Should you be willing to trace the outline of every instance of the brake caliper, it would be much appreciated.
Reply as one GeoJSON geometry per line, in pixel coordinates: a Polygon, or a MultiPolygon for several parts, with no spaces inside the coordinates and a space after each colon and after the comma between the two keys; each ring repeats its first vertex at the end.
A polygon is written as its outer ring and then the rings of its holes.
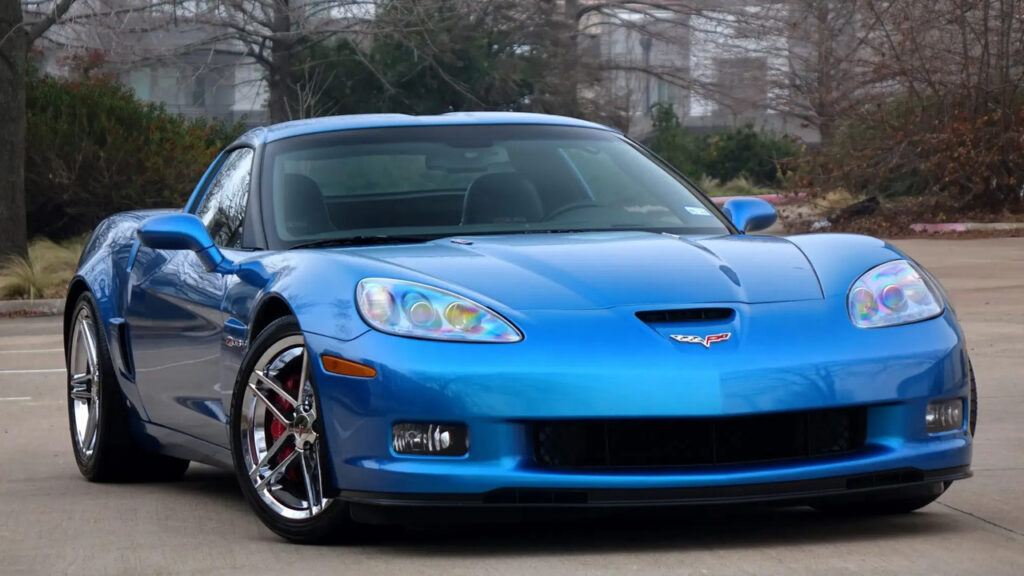
{"type": "MultiPolygon", "coordinates": [[[[288,432],[288,427],[280,421],[274,418],[271,423],[269,429],[271,440],[271,445],[288,432]]],[[[286,378],[282,384],[285,390],[295,398],[299,398],[299,375],[295,374],[286,378]]],[[[274,399],[274,403],[283,414],[287,414],[293,411],[291,404],[285,399],[279,396],[274,399]]],[[[294,446],[284,446],[278,453],[274,459],[278,465],[290,456],[294,451],[294,446]]],[[[300,481],[298,467],[291,466],[285,471],[285,475],[291,480],[296,481],[300,481]]]]}

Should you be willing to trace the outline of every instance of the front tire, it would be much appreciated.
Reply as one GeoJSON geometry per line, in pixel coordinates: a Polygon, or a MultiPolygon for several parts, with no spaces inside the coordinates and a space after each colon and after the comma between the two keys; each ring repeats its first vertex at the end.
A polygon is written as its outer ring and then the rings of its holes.
{"type": "Polygon", "coordinates": [[[245,357],[233,390],[231,413],[231,442],[236,475],[245,497],[263,523],[276,534],[296,543],[319,543],[339,535],[350,520],[346,503],[325,497],[325,479],[329,477],[327,456],[318,396],[312,378],[309,353],[297,321],[293,316],[272,321],[255,339],[245,357]]]}
{"type": "Polygon", "coordinates": [[[87,292],[81,295],[75,303],[73,319],[68,331],[66,357],[69,425],[76,462],[82,475],[90,481],[97,482],[154,480],[161,481],[177,480],[186,472],[190,461],[147,452],[137,444],[130,431],[128,407],[119,386],[93,296],[87,292]]]}

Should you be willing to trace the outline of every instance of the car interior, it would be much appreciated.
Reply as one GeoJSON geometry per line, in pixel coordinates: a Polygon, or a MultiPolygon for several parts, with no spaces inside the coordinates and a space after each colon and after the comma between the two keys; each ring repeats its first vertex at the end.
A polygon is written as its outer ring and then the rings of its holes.
{"type": "Polygon", "coordinates": [[[487,171],[475,176],[465,188],[454,188],[359,194],[325,194],[320,184],[311,176],[295,173],[283,174],[280,185],[285,229],[291,237],[312,237],[338,230],[346,230],[422,226],[450,226],[478,224],[525,223],[539,222],[570,205],[594,202],[592,194],[580,177],[567,178],[566,160],[536,156],[520,159],[531,164],[531,178],[509,165],[501,166],[498,171],[487,171]]]}

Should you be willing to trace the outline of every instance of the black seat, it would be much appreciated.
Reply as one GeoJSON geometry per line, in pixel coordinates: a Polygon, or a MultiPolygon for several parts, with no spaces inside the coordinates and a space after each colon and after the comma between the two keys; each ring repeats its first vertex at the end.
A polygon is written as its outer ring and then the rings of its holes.
{"type": "Polygon", "coordinates": [[[484,174],[474,180],[467,190],[463,205],[462,224],[489,224],[539,221],[543,215],[543,207],[538,191],[529,179],[513,172],[484,174]]]}
{"type": "Polygon", "coordinates": [[[322,193],[316,182],[307,176],[296,174],[284,174],[283,179],[283,212],[286,232],[293,237],[306,237],[319,235],[336,229],[329,217],[322,193]]]}

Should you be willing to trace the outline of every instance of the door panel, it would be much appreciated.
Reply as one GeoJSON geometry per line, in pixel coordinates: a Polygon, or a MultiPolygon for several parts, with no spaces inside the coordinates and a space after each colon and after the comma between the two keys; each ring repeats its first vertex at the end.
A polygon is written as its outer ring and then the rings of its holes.
{"type": "Polygon", "coordinates": [[[194,253],[187,251],[163,251],[141,247],[131,274],[129,301],[126,312],[134,357],[137,388],[152,422],[226,447],[225,414],[222,397],[225,391],[218,378],[224,316],[221,310],[225,284],[224,276],[205,271],[194,253]]]}
{"type": "MultiPolygon", "coordinates": [[[[232,382],[221,382],[225,319],[224,306],[225,289],[231,280],[218,273],[207,272],[194,252],[158,250],[141,247],[130,272],[126,313],[134,359],[136,384],[145,409],[153,423],[185,433],[226,448],[229,444],[226,425],[228,408],[224,402],[230,398],[232,382]]],[[[201,219],[211,237],[230,259],[232,248],[241,248],[244,219],[249,193],[254,151],[249,148],[240,148],[227,152],[193,212],[201,219]]]]}

